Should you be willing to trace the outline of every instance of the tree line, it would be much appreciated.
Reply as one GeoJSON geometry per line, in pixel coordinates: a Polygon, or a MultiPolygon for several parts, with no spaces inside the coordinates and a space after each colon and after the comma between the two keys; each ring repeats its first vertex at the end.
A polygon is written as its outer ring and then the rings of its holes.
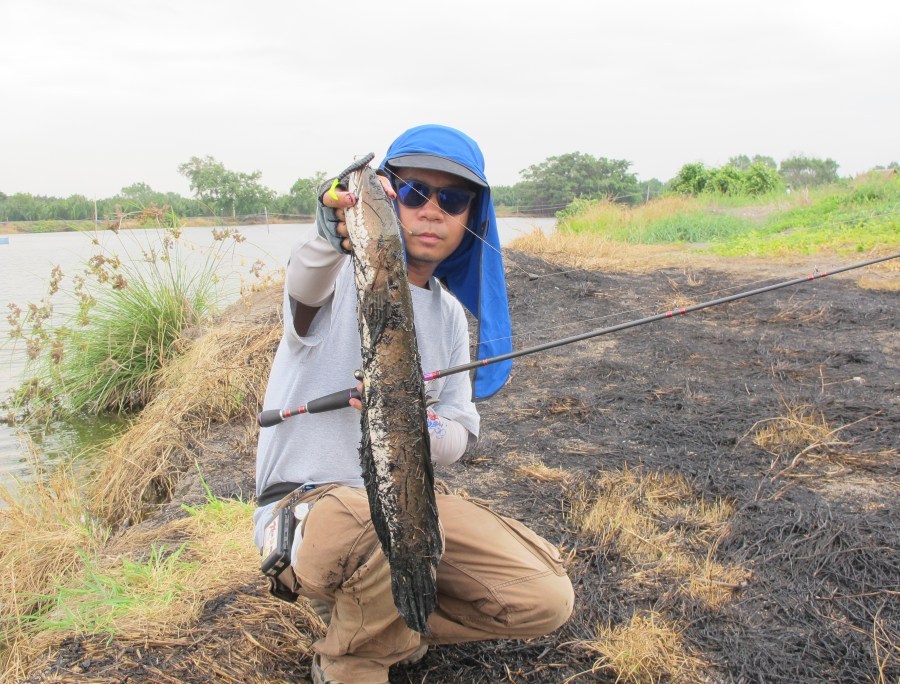
{"type": "MultiPolygon", "coordinates": [[[[665,192],[756,196],[779,190],[806,188],[838,181],[838,163],[833,160],[795,155],[777,164],[772,157],[737,155],[720,168],[708,167],[701,163],[686,163],[668,183],[655,179],[640,181],[629,169],[632,163],[622,159],[610,159],[579,152],[550,157],[521,171],[521,182],[492,188],[495,205],[522,213],[552,215],[577,199],[587,200],[606,199],[627,204],[639,204],[665,192]]],[[[173,192],[161,193],[141,181],[125,187],[116,195],[95,201],[82,195],[60,198],[19,193],[7,195],[0,191],[0,221],[90,220],[142,213],[153,217],[170,212],[179,217],[219,216],[237,217],[261,214],[292,216],[312,216],[315,211],[317,189],[326,177],[324,172],[298,179],[286,194],[279,194],[262,184],[260,171],[247,173],[230,170],[211,156],[193,158],[178,166],[178,171],[188,179],[192,195],[189,199],[173,192]]],[[[887,166],[874,168],[898,169],[897,161],[887,166]]]]}

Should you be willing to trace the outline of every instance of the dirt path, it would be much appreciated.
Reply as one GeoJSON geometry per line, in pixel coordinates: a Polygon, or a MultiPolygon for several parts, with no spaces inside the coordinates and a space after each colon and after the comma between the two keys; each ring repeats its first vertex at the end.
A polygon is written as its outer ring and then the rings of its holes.
{"type": "MultiPolygon", "coordinates": [[[[560,682],[591,669],[598,656],[586,650],[599,624],[626,622],[636,611],[655,609],[682,627],[685,644],[705,663],[699,677],[705,681],[750,682],[879,681],[896,681],[900,674],[900,457],[897,452],[900,429],[900,293],[860,288],[849,278],[824,280],[517,360],[510,387],[480,406],[483,428],[480,444],[461,464],[437,473],[452,486],[493,502],[497,510],[521,519],[566,550],[577,594],[575,615],[558,634],[530,642],[494,642],[432,649],[420,665],[393,671],[391,682],[560,682]],[[713,549],[715,561],[744,569],[747,578],[715,609],[668,589],[664,583],[635,581],[635,570],[615,548],[602,546],[577,531],[569,514],[573,501],[603,474],[623,469],[682,474],[702,499],[728,498],[736,509],[713,549]],[[764,450],[752,440],[757,422],[791,415],[820,417],[826,436],[809,450],[764,450]],[[536,462],[569,473],[564,481],[539,481],[518,469],[536,462]]],[[[643,316],[665,307],[706,300],[766,275],[707,269],[666,269],[648,274],[576,272],[532,281],[521,273],[560,270],[522,254],[509,253],[508,277],[517,348],[643,316]]],[[[201,640],[180,636],[167,642],[93,644],[91,640],[71,640],[34,681],[157,681],[160,669],[178,682],[224,681],[214,673],[191,668],[191,654],[201,640]]],[[[244,425],[222,426],[200,452],[200,464],[218,496],[245,496],[253,490],[253,432],[244,425]]],[[[264,595],[262,581],[238,582],[207,609],[207,628],[235,621],[240,602],[264,595]]],[[[248,681],[286,681],[306,676],[306,662],[280,662],[274,657],[247,673],[248,681]]],[[[203,496],[196,478],[188,478],[167,514],[176,516],[179,503],[203,496]]],[[[248,648],[248,638],[262,640],[265,624],[235,634],[224,650],[248,648]]],[[[615,681],[615,674],[596,672],[575,681],[615,681]]],[[[278,297],[268,297],[262,306],[273,321],[278,297]]]]}

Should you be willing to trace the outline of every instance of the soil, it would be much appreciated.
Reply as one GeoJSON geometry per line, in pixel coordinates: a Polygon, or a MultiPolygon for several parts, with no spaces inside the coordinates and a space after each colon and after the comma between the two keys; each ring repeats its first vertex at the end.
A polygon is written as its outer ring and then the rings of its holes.
{"type": "MultiPolygon", "coordinates": [[[[480,406],[483,429],[479,444],[460,464],[437,473],[452,487],[492,502],[496,510],[521,520],[565,550],[577,597],[573,618],[557,633],[528,642],[502,641],[433,648],[418,666],[393,668],[391,682],[545,682],[617,680],[614,671],[590,671],[598,656],[586,648],[600,625],[624,623],[638,610],[656,609],[680,626],[686,647],[706,663],[697,680],[723,682],[897,681],[900,676],[900,458],[897,451],[900,432],[900,292],[859,288],[850,273],[517,359],[509,387],[480,406]],[[716,561],[747,568],[747,581],[716,611],[667,591],[665,586],[628,582],[633,570],[616,552],[579,533],[569,513],[574,496],[604,473],[625,468],[682,474],[704,499],[728,498],[737,508],[713,553],[716,561]],[[786,415],[788,408],[802,406],[822,416],[833,432],[826,442],[800,455],[767,452],[752,441],[757,422],[786,415]],[[568,481],[540,482],[516,473],[517,467],[538,461],[569,473],[568,481]]],[[[517,349],[759,286],[759,279],[780,271],[782,281],[798,276],[778,264],[750,273],[738,267],[629,273],[573,271],[532,280],[523,273],[551,274],[565,269],[512,250],[507,253],[509,292],[517,349]]],[[[181,636],[143,643],[81,639],[67,641],[33,681],[160,681],[159,671],[178,682],[227,681],[224,675],[188,667],[200,640],[181,636]]],[[[198,450],[200,464],[215,495],[246,497],[253,489],[253,432],[244,425],[219,426],[213,438],[198,450]]],[[[262,580],[231,587],[206,607],[205,628],[227,627],[243,598],[266,596],[262,580]]],[[[246,675],[252,681],[304,681],[309,661],[272,658],[246,675]]],[[[187,476],[178,496],[157,520],[176,514],[180,503],[203,497],[197,478],[187,476]]],[[[265,625],[234,631],[234,650],[249,637],[264,642],[265,625]]],[[[261,315],[277,320],[278,296],[265,296],[258,305],[261,315]]]]}

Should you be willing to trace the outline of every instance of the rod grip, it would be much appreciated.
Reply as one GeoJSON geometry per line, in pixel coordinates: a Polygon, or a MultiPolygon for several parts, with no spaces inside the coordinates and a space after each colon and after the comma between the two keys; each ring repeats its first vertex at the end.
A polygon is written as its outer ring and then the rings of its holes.
{"type": "Polygon", "coordinates": [[[269,409],[258,414],[258,423],[260,427],[265,428],[274,426],[284,421],[285,417],[280,409],[269,409]]]}
{"type": "Polygon", "coordinates": [[[314,413],[325,412],[345,408],[349,406],[350,398],[361,399],[360,393],[354,388],[349,388],[319,398],[311,401],[306,405],[306,413],[314,413]]]}

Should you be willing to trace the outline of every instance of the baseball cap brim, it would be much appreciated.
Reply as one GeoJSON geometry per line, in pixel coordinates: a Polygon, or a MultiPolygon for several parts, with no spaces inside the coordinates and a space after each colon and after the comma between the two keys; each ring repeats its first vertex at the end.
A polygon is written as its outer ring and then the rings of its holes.
{"type": "Polygon", "coordinates": [[[424,154],[411,154],[394,157],[388,160],[387,164],[395,168],[415,168],[439,171],[458,176],[480,187],[488,187],[487,183],[466,167],[454,161],[434,155],[424,154]]]}

